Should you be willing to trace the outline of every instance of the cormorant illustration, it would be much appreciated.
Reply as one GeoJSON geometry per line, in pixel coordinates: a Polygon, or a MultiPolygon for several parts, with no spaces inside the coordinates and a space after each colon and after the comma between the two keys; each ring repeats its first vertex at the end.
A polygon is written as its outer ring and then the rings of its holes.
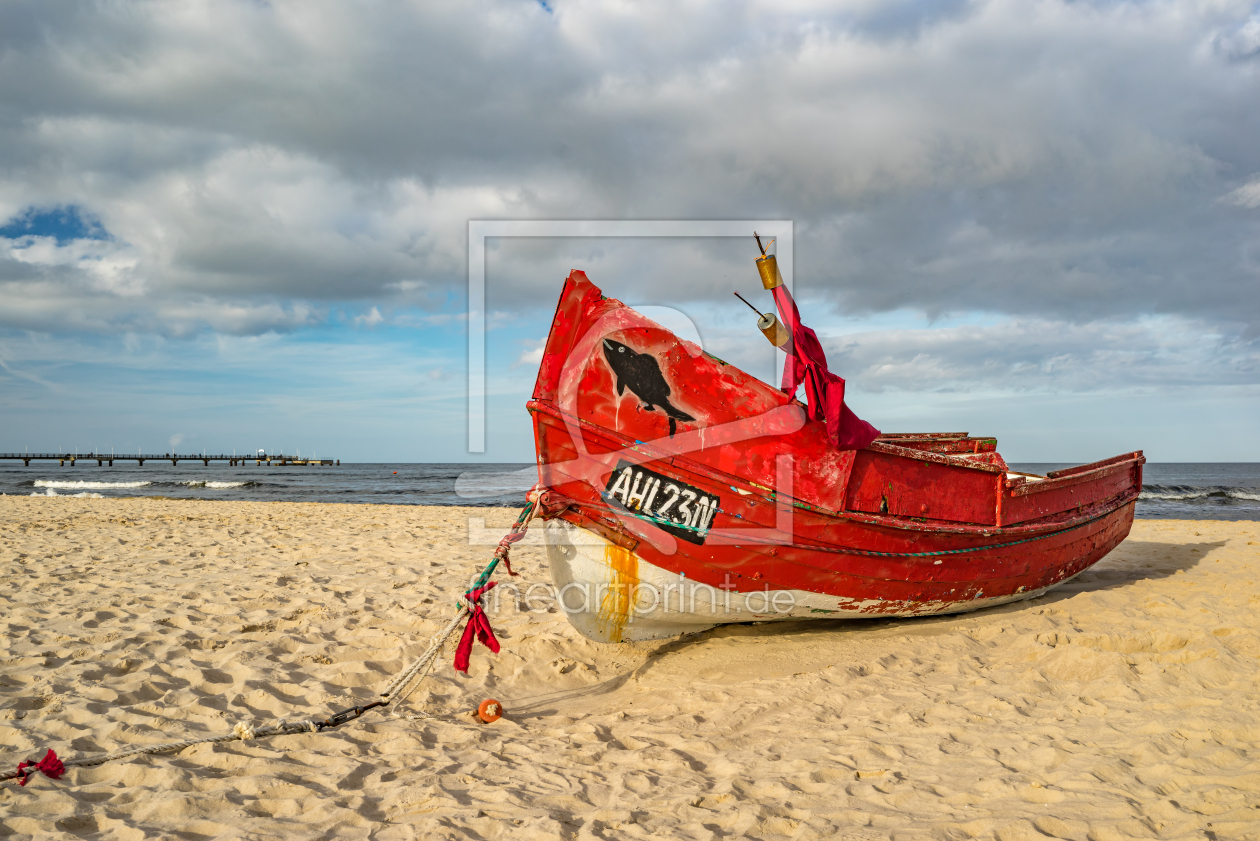
{"type": "Polygon", "coordinates": [[[604,354],[616,378],[617,395],[623,395],[626,387],[641,400],[649,410],[658,408],[668,416],[670,438],[676,433],[676,421],[695,421],[693,417],[672,405],[668,399],[671,391],[662,374],[657,360],[649,354],[638,352],[623,344],[607,338],[603,342],[604,354]]]}

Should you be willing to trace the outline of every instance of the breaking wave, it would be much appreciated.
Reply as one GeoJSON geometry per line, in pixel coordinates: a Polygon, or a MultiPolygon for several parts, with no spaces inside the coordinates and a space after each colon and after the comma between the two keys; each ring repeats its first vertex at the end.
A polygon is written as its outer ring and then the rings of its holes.
{"type": "Polygon", "coordinates": [[[104,498],[102,494],[90,492],[83,492],[76,494],[59,494],[51,487],[47,487],[45,493],[33,492],[29,496],[38,497],[44,496],[51,497],[62,497],[85,498],[91,498],[100,499],[104,498]]]}
{"type": "Polygon", "coordinates": [[[33,486],[50,489],[83,489],[87,488],[98,489],[131,488],[147,486],[154,483],[149,481],[119,482],[77,481],[49,480],[36,480],[33,486]]]}
{"type": "Polygon", "coordinates": [[[107,491],[147,487],[176,486],[221,490],[255,486],[260,483],[249,481],[178,480],[174,481],[165,481],[143,480],[124,482],[82,481],[59,480],[34,480],[33,487],[49,490],[102,490],[107,491]]]}
{"type": "Polygon", "coordinates": [[[1212,486],[1184,486],[1144,485],[1138,500],[1183,501],[1207,500],[1217,502],[1227,502],[1233,500],[1260,501],[1260,490],[1243,488],[1212,486]]]}
{"type": "Polygon", "coordinates": [[[531,489],[538,480],[538,469],[532,465],[523,469],[510,472],[496,472],[468,471],[460,473],[455,482],[455,490],[458,497],[466,499],[496,497],[507,495],[517,495],[522,496],[531,489]]]}

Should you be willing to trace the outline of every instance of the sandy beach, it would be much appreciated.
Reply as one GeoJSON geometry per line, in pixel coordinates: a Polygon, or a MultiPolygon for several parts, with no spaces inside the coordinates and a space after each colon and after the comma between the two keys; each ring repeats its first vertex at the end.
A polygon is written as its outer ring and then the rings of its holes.
{"type": "MultiPolygon", "coordinates": [[[[397,711],[370,714],[333,732],[192,747],[177,754],[128,760],[0,787],[0,836],[29,837],[232,839],[588,838],[1207,839],[1260,838],[1260,619],[1260,524],[1252,522],[1138,521],[1129,540],[1094,569],[1043,598],[975,614],[918,620],[734,626],[675,642],[603,647],[580,638],[557,609],[517,610],[505,599],[490,618],[505,648],[498,656],[478,646],[468,678],[452,671],[448,650],[434,676],[397,711]],[[505,704],[506,718],[486,726],[468,714],[491,695],[505,704]]],[[[0,764],[6,771],[52,747],[64,758],[230,732],[236,723],[313,717],[366,701],[412,660],[453,609],[453,599],[492,548],[469,545],[468,517],[483,517],[497,535],[512,522],[514,510],[10,496],[0,498],[0,624],[0,764]]],[[[525,545],[513,554],[522,587],[549,580],[541,550],[525,545]]]]}

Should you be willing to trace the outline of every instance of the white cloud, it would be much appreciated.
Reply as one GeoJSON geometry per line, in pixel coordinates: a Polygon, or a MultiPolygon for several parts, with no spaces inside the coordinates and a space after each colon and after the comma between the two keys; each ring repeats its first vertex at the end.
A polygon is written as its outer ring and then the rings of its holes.
{"type": "Polygon", "coordinates": [[[1224,200],[1235,205],[1251,209],[1260,207],[1260,176],[1256,176],[1251,181],[1232,191],[1224,197],[1224,200]]]}
{"type": "Polygon", "coordinates": [[[1254,383],[1260,378],[1260,342],[1247,339],[1237,331],[1224,335],[1206,322],[1173,317],[1163,317],[1120,322],[1105,321],[1082,324],[1045,320],[1012,320],[989,325],[878,331],[823,339],[832,369],[865,391],[972,391],[997,388],[1012,391],[1121,391],[1133,388],[1238,385],[1254,383]]]}
{"type": "Polygon", "coordinates": [[[385,321],[378,308],[374,306],[366,313],[355,317],[353,321],[356,326],[372,328],[385,321]]]}
{"type": "Polygon", "coordinates": [[[517,356],[512,366],[514,368],[525,366],[532,367],[538,366],[542,360],[546,342],[545,336],[543,339],[531,340],[526,340],[523,342],[526,346],[517,356]]]}
{"type": "Polygon", "coordinates": [[[1257,12],[1240,25],[1227,26],[1218,36],[1216,40],[1216,46],[1225,55],[1234,60],[1247,60],[1260,54],[1260,12],[1257,12]]]}

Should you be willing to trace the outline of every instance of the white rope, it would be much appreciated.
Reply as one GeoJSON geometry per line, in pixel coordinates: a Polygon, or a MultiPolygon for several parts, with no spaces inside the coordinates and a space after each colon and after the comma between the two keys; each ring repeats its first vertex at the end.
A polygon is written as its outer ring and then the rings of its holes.
{"type": "MultiPolygon", "coordinates": [[[[245,722],[237,723],[230,734],[128,749],[89,759],[61,760],[64,767],[91,767],[115,760],[140,755],[174,752],[199,744],[222,743],[239,740],[244,741],[279,735],[287,735],[308,732],[319,732],[319,727],[314,721],[306,720],[291,723],[281,719],[276,725],[256,728],[245,722]]],[[[446,641],[469,613],[467,606],[461,606],[460,610],[447,626],[433,636],[427,649],[413,665],[393,680],[380,694],[387,704],[395,700],[402,701],[428,673],[446,641]],[[406,690],[399,694],[400,687],[406,690]]],[[[0,782],[20,776],[17,770],[0,774],[0,782]]]]}
{"type": "Polygon", "coordinates": [[[379,695],[388,702],[395,700],[395,694],[399,701],[405,700],[414,687],[408,684],[417,683],[427,675],[446,641],[460,625],[470,612],[467,606],[461,606],[460,610],[448,625],[432,637],[429,646],[417,661],[406,671],[396,677],[379,695]],[[406,690],[399,694],[400,689],[406,690]]]}
{"type": "MultiPolygon", "coordinates": [[[[221,743],[239,740],[245,741],[279,735],[288,735],[306,732],[319,733],[321,728],[312,720],[293,722],[280,720],[277,724],[255,728],[247,722],[237,722],[230,734],[126,749],[95,758],[62,760],[63,767],[91,767],[115,760],[135,756],[176,752],[198,744],[221,743]]],[[[404,672],[395,677],[385,689],[379,693],[385,706],[397,700],[400,704],[428,674],[447,640],[470,613],[468,605],[461,605],[460,610],[444,628],[432,637],[424,653],[404,672]]],[[[526,530],[540,508],[538,491],[534,489],[527,497],[534,505],[519,528],[520,532],[526,530]]],[[[33,768],[21,772],[13,771],[0,774],[0,782],[34,772],[33,768]]]]}
{"type": "Polygon", "coordinates": [[[536,486],[527,493],[527,500],[534,503],[534,504],[521,526],[522,531],[526,530],[531,522],[542,508],[541,499],[543,488],[536,486]]]}
{"type": "MultiPolygon", "coordinates": [[[[308,720],[294,723],[282,722],[275,726],[266,726],[255,729],[244,723],[238,723],[230,734],[127,749],[93,758],[62,760],[63,767],[92,767],[114,760],[141,755],[174,752],[199,744],[218,743],[277,735],[285,735],[306,732],[318,732],[318,726],[312,721],[308,720]]],[[[16,771],[0,774],[0,781],[13,779],[21,775],[16,771]]],[[[35,768],[25,769],[24,774],[34,773],[35,768]]]]}

